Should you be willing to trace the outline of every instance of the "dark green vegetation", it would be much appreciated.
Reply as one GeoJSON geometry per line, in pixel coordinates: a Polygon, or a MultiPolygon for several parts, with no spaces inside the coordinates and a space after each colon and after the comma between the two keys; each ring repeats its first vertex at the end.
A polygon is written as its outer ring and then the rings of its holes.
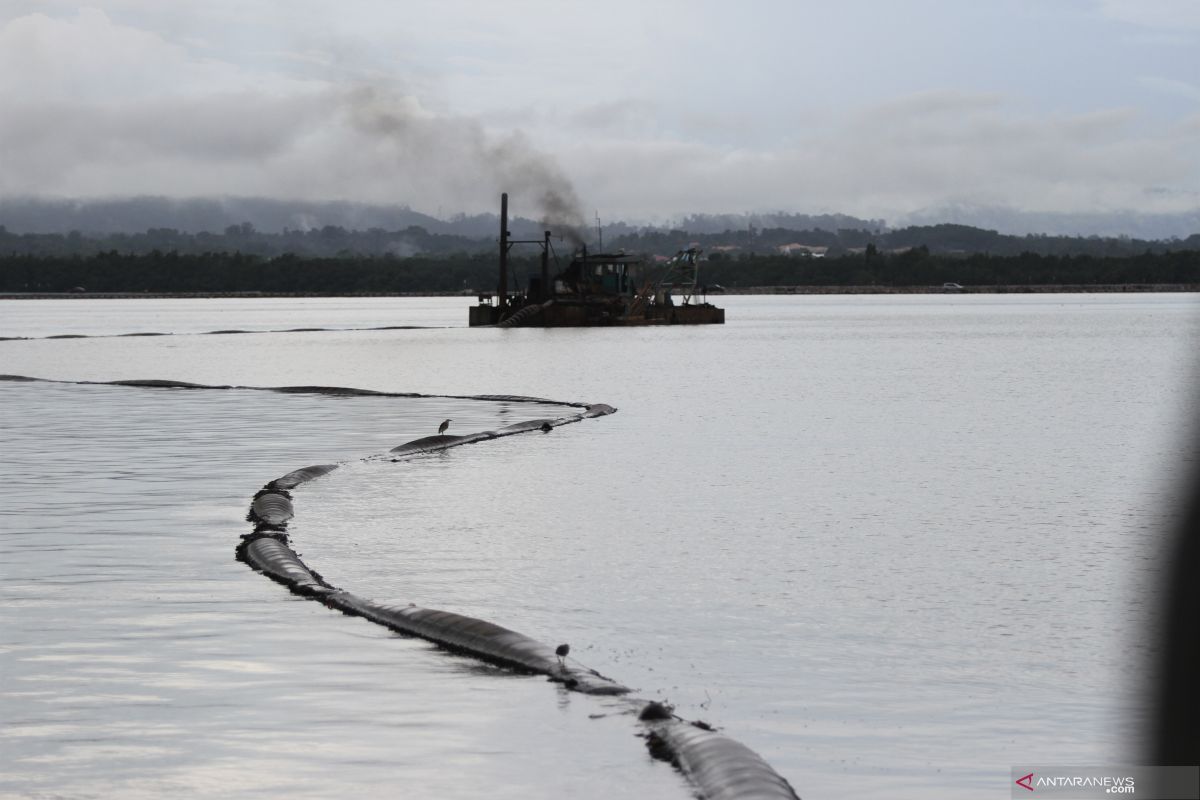
{"type": "MultiPolygon", "coordinates": [[[[1033,235],[1015,236],[963,225],[944,224],[888,230],[881,228],[822,228],[748,227],[701,233],[711,220],[691,220],[689,230],[640,228],[619,224],[604,229],[604,249],[668,255],[693,245],[731,258],[770,255],[791,244],[824,249],[828,257],[858,254],[870,244],[881,253],[924,246],[934,255],[985,253],[994,256],[1047,255],[1130,256],[1179,250],[1200,250],[1200,232],[1185,239],[1152,240],[1123,237],[1093,237],[1033,235]]],[[[191,233],[169,228],[153,228],[141,233],[14,233],[0,224],[0,255],[87,256],[115,251],[124,254],[177,253],[183,255],[241,253],[268,258],[292,254],[304,257],[333,258],[440,256],[461,260],[464,254],[495,253],[498,224],[494,219],[481,219],[467,228],[474,233],[433,232],[419,224],[393,230],[375,227],[359,231],[331,225],[305,230],[259,231],[250,222],[227,226],[222,233],[191,233]]],[[[509,226],[517,239],[541,239],[541,226],[528,220],[516,220],[509,226]]],[[[564,258],[569,256],[570,245],[556,239],[555,246],[564,258]]],[[[582,232],[594,238],[594,231],[582,232]]]]}
{"type": "Polygon", "coordinates": [[[208,293],[227,292],[309,293],[331,294],[464,291],[495,284],[496,258],[490,254],[465,255],[457,258],[407,257],[302,258],[290,255],[270,259],[241,253],[218,252],[194,254],[153,252],[141,255],[119,254],[115,251],[88,256],[0,256],[0,292],[66,292],[82,286],[90,292],[208,293]]]}
{"type": "MultiPolygon", "coordinates": [[[[89,292],[217,293],[239,292],[343,294],[361,293],[494,291],[497,260],[492,252],[435,257],[357,256],[306,258],[290,255],[271,258],[236,252],[123,254],[111,251],[87,256],[6,254],[0,257],[0,292],[67,292],[81,286],[89,292]]],[[[1030,252],[1010,256],[937,254],[924,245],[889,254],[870,243],[865,251],[824,258],[749,254],[738,257],[716,252],[702,267],[701,280],[731,288],[761,286],[939,286],[946,281],[968,286],[1126,284],[1200,284],[1200,248],[1111,255],[1042,255],[1030,252]]],[[[521,286],[540,269],[535,258],[512,259],[512,272],[521,286]]]]}
{"type": "Polygon", "coordinates": [[[882,253],[870,245],[864,253],[832,258],[813,258],[778,256],[749,256],[734,260],[710,258],[703,271],[704,281],[730,287],[753,286],[940,286],[948,281],[968,286],[1127,284],[1200,284],[1200,249],[1112,256],[1077,255],[1047,256],[1029,252],[1010,256],[975,254],[966,256],[933,254],[923,245],[902,252],[882,253]]]}
{"type": "MultiPolygon", "coordinates": [[[[496,287],[496,218],[483,215],[449,224],[422,215],[413,219],[442,228],[439,233],[417,223],[394,231],[375,226],[360,231],[332,225],[301,230],[259,231],[250,222],[227,226],[222,233],[191,233],[171,228],[153,228],[141,233],[13,233],[0,224],[0,292],[69,292],[80,286],[89,292],[156,293],[268,292],[321,294],[494,291],[496,287]]],[[[887,230],[881,222],[842,217],[783,216],[770,221],[794,227],[727,227],[736,221],[722,217],[689,218],[686,231],[614,225],[605,230],[604,250],[666,256],[693,245],[707,252],[700,280],[732,289],[765,286],[939,286],[949,281],[967,286],[1140,284],[1200,284],[1200,234],[1169,240],[1034,235],[1014,236],[963,225],[946,224],[887,230]]],[[[528,249],[513,249],[514,290],[540,269],[528,249]]],[[[520,218],[509,222],[516,238],[540,238],[541,224],[520,218]]],[[[571,245],[556,239],[556,272],[569,258],[571,245]]]]}

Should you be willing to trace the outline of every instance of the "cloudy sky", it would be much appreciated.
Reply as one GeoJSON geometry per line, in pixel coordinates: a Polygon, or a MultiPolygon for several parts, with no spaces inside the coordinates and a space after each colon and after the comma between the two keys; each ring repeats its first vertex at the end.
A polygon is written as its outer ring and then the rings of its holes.
{"type": "Polygon", "coordinates": [[[659,220],[688,212],[793,211],[889,218],[955,205],[1007,207],[1048,212],[1179,212],[1200,209],[1200,0],[686,0],[545,1],[329,0],[100,0],[86,4],[53,0],[0,0],[0,196],[232,195],[402,203],[430,213],[492,210],[502,188],[521,198],[549,187],[577,193],[581,205],[608,218],[659,220]]]}

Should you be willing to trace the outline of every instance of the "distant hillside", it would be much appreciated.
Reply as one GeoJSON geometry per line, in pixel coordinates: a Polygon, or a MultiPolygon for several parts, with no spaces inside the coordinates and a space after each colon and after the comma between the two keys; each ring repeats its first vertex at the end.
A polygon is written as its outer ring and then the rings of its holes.
{"type": "Polygon", "coordinates": [[[186,233],[219,232],[231,225],[249,223],[258,230],[275,233],[288,229],[304,231],[329,225],[361,230],[372,228],[405,228],[416,225],[432,232],[448,232],[440,229],[441,221],[403,206],[383,206],[344,202],[309,202],[237,197],[176,199],[163,197],[144,196],[131,198],[85,200],[26,198],[0,198],[0,222],[10,231],[20,233],[50,233],[67,234],[74,230],[91,237],[117,233],[134,233],[154,229],[171,229],[186,233]]]}
{"type": "Polygon", "coordinates": [[[776,212],[771,213],[713,214],[693,214],[685,217],[672,227],[699,234],[721,233],[728,230],[770,229],[809,230],[813,229],[831,231],[845,229],[879,231],[888,228],[884,219],[864,219],[842,214],[828,214],[814,215],[794,213],[776,212]]]}
{"type": "Polygon", "coordinates": [[[1167,213],[1144,213],[1136,211],[1059,213],[1020,211],[1012,208],[958,205],[924,210],[893,221],[898,225],[932,225],[950,223],[995,230],[1004,234],[1021,235],[1031,232],[1062,236],[1130,237],[1151,240],[1164,240],[1174,238],[1185,238],[1200,231],[1200,207],[1189,212],[1167,213]]]}
{"type": "MultiPolygon", "coordinates": [[[[417,226],[431,233],[495,239],[499,225],[498,214],[453,215],[445,220],[418,212],[405,205],[379,205],[341,201],[313,202],[241,197],[175,199],[165,197],[146,196],[130,198],[92,199],[0,198],[0,224],[15,233],[67,234],[75,230],[91,238],[112,234],[140,233],[150,229],[168,229],[186,233],[217,232],[246,223],[261,232],[308,231],[329,226],[361,231],[372,229],[399,230],[417,226]]],[[[728,229],[775,228],[836,230],[843,228],[878,230],[886,227],[884,220],[867,220],[840,214],[813,215],[778,213],[692,214],[669,226],[699,233],[718,233],[728,229]]],[[[539,221],[514,215],[508,227],[519,238],[537,238],[543,226],[539,221]]],[[[657,227],[610,220],[605,223],[605,235],[619,235],[657,227]]]]}
{"type": "MultiPolygon", "coordinates": [[[[89,201],[0,199],[0,255],[85,256],[103,252],[196,254],[224,252],[270,257],[290,254],[310,258],[446,256],[495,252],[499,224],[497,214],[459,215],[443,220],[400,206],[381,206],[344,202],[308,203],[255,198],[190,199],[140,198],[89,201]]],[[[690,215],[671,227],[639,226],[619,221],[604,225],[603,249],[664,256],[693,245],[703,248],[711,260],[736,260],[752,256],[835,257],[860,254],[869,246],[886,253],[924,246],[932,254],[958,257],[977,253],[1003,257],[1024,254],[1112,257],[1200,248],[1200,217],[1189,228],[1185,214],[1179,218],[1175,238],[1009,233],[973,225],[945,223],[890,229],[883,222],[841,215],[778,214],[690,215]]],[[[508,227],[516,239],[540,239],[544,225],[534,219],[512,218],[508,227]]],[[[559,257],[569,256],[570,245],[556,239],[559,257]]],[[[592,248],[597,244],[596,231],[584,231],[592,248]]]]}

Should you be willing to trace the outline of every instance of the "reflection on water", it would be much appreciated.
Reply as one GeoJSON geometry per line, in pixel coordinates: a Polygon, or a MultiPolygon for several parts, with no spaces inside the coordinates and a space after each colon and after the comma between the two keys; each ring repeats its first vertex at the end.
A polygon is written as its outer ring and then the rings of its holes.
{"type": "MultiPolygon", "coordinates": [[[[248,498],[262,483],[300,466],[350,458],[351,465],[296,491],[295,547],[332,583],[378,600],[416,603],[485,617],[546,641],[568,641],[586,664],[716,724],[762,754],[807,797],[957,797],[1005,790],[1011,763],[1127,761],[1138,721],[1136,688],[1157,571],[1153,542],[1183,457],[1178,425],[1195,412],[1186,360],[1196,345],[1193,297],[729,298],[724,328],[563,331],[436,330],[2,343],[0,371],[72,379],[161,378],[256,385],[317,384],[456,394],[508,392],[615,404],[616,416],[395,463],[352,461],[430,432],[447,416],[461,432],[508,424],[523,415],[491,403],[2,384],[6,463],[0,466],[3,646],[4,791],[262,793],[393,795],[399,783],[439,796],[688,796],[681,778],[643,755],[628,719],[604,716],[603,701],[565,697],[539,679],[511,676],[299,600],[231,559],[248,498]]],[[[94,321],[100,332],[152,328],[123,316],[94,321]]],[[[359,313],[410,323],[393,305],[359,313]]]]}

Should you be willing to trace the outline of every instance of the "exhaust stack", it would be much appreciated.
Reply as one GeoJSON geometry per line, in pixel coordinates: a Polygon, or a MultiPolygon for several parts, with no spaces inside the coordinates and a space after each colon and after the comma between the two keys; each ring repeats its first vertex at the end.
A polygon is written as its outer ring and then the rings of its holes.
{"type": "Polygon", "coordinates": [[[499,256],[499,282],[497,294],[498,302],[501,313],[506,309],[507,301],[509,233],[507,229],[508,221],[508,195],[505,191],[501,196],[499,256]]]}

